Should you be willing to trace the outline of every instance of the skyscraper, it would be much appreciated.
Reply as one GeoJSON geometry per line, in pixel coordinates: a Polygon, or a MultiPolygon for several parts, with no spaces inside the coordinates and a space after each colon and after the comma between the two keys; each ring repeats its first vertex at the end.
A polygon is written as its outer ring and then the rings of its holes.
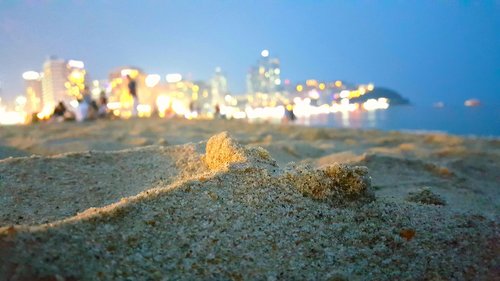
{"type": "Polygon", "coordinates": [[[66,62],[61,59],[49,58],[43,65],[43,73],[44,75],[42,79],[43,103],[43,111],[47,114],[51,114],[57,102],[62,101],[70,102],[64,99],[66,95],[66,89],[65,84],[67,76],[66,62]]]}
{"type": "Polygon", "coordinates": [[[214,76],[211,80],[211,85],[212,101],[212,105],[219,104],[223,101],[224,97],[224,96],[228,94],[228,87],[227,80],[226,76],[222,73],[222,71],[220,67],[215,68],[215,72],[214,76]]]}
{"type": "Polygon", "coordinates": [[[280,91],[282,88],[282,82],[280,76],[281,71],[280,66],[280,62],[278,58],[271,58],[268,50],[263,50],[256,66],[252,66],[247,76],[247,91],[250,93],[274,93],[280,91]]]}
{"type": "Polygon", "coordinates": [[[55,106],[59,102],[63,102],[68,105],[75,100],[81,98],[85,86],[86,74],[83,61],[72,60],[66,61],[62,59],[50,58],[43,65],[42,91],[43,93],[43,113],[46,115],[50,115],[55,106]]]}

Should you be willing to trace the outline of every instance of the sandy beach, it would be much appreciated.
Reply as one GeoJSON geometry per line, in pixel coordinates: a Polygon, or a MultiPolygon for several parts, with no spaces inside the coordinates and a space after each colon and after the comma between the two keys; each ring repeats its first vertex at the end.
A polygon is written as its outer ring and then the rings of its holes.
{"type": "Polygon", "coordinates": [[[151,118],[128,120],[99,120],[95,122],[38,124],[14,127],[0,127],[0,280],[496,280],[500,274],[500,234],[498,226],[500,218],[500,139],[465,138],[443,134],[417,134],[347,129],[308,128],[290,125],[255,124],[224,120],[201,121],[151,118]]]}

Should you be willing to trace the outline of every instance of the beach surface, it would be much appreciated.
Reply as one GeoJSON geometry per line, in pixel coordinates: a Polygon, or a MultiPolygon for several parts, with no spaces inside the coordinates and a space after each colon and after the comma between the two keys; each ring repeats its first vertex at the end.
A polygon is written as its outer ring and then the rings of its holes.
{"type": "Polygon", "coordinates": [[[500,231],[500,139],[465,138],[443,134],[417,134],[361,130],[312,128],[289,125],[257,124],[225,120],[152,119],[102,120],[85,123],[51,123],[12,127],[0,127],[0,280],[358,280],[494,280],[500,276],[500,231]]]}

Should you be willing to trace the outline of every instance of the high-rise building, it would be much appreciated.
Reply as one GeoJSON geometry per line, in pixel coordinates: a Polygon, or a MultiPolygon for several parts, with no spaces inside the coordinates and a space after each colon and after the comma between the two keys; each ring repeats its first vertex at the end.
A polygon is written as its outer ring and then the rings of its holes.
{"type": "Polygon", "coordinates": [[[271,58],[268,50],[264,50],[261,52],[261,56],[256,66],[252,66],[247,76],[247,89],[249,93],[275,93],[281,91],[282,87],[282,82],[280,76],[281,71],[280,66],[280,62],[278,58],[271,58]]]}
{"type": "Polygon", "coordinates": [[[215,72],[214,76],[211,80],[211,85],[212,103],[213,105],[218,104],[219,104],[224,100],[224,96],[228,94],[228,85],[226,76],[223,73],[220,67],[215,68],[215,72]]]}
{"type": "Polygon", "coordinates": [[[86,73],[83,61],[72,60],[66,61],[62,59],[50,58],[44,63],[43,68],[42,88],[43,96],[43,110],[44,115],[50,115],[58,102],[64,102],[67,106],[75,100],[80,99],[85,87],[86,73]]]}
{"type": "Polygon", "coordinates": [[[66,89],[65,84],[67,77],[66,61],[59,59],[51,58],[44,63],[43,68],[43,72],[44,76],[42,79],[43,103],[43,111],[48,115],[52,112],[57,102],[66,100],[62,99],[66,96],[66,89]]]}
{"type": "Polygon", "coordinates": [[[25,82],[25,92],[27,101],[25,111],[30,114],[40,112],[42,109],[42,100],[43,102],[42,95],[42,75],[35,71],[26,71],[22,76],[25,82]]]}

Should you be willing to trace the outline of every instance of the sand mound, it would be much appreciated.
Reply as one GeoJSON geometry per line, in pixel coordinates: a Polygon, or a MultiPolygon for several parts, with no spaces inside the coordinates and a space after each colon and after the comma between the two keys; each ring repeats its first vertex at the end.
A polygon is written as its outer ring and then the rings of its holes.
{"type": "Polygon", "coordinates": [[[304,166],[298,167],[292,164],[284,170],[279,169],[275,161],[266,150],[260,147],[249,147],[245,148],[241,146],[232,139],[226,131],[211,138],[207,141],[206,154],[203,158],[208,167],[213,170],[238,169],[251,172],[257,169],[263,169],[268,173],[272,181],[277,181],[277,184],[286,184],[294,187],[303,194],[314,199],[327,201],[337,206],[341,206],[348,202],[355,201],[363,202],[373,200],[374,196],[371,190],[370,181],[366,167],[352,167],[336,164],[319,169],[315,169],[309,166],[304,166]],[[229,166],[232,164],[237,164],[232,167],[229,166]]]}
{"type": "Polygon", "coordinates": [[[206,155],[203,157],[204,161],[210,169],[215,170],[228,169],[230,164],[237,163],[246,163],[251,166],[257,166],[261,164],[265,164],[277,167],[276,161],[272,159],[268,152],[261,147],[251,148],[244,148],[234,141],[226,131],[210,138],[207,143],[206,148],[206,155]]]}
{"type": "Polygon", "coordinates": [[[429,187],[425,187],[423,188],[417,192],[410,192],[406,199],[406,200],[410,202],[414,202],[423,204],[440,205],[446,205],[446,201],[440,196],[432,192],[429,187]]]}
{"type": "Polygon", "coordinates": [[[327,201],[336,206],[343,206],[353,201],[360,202],[368,202],[374,199],[374,195],[371,189],[370,180],[367,168],[358,166],[352,167],[340,164],[336,164],[319,169],[314,169],[308,166],[300,167],[294,167],[281,178],[288,181],[290,185],[294,186],[305,195],[315,199],[327,201]]]}

